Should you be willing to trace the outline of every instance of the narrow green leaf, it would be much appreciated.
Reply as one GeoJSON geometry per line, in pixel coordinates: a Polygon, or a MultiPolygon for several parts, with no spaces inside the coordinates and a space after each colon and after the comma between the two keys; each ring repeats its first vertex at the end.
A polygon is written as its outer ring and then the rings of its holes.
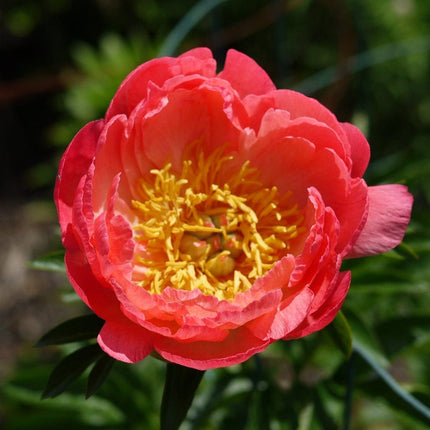
{"type": "Polygon", "coordinates": [[[395,252],[404,257],[416,259],[419,259],[419,257],[415,251],[408,245],[406,243],[402,242],[394,249],[395,252]]]}
{"type": "Polygon", "coordinates": [[[314,407],[313,403],[307,403],[301,410],[298,414],[298,430],[310,430],[312,425],[312,419],[314,414],[314,410],[315,406],[314,407]]]}
{"type": "Polygon", "coordinates": [[[181,42],[196,24],[214,8],[226,0],[200,0],[192,7],[172,30],[168,35],[159,51],[159,56],[172,56],[181,42]]]}
{"type": "Polygon", "coordinates": [[[376,373],[392,391],[395,394],[410,407],[424,418],[430,423],[430,409],[422,403],[419,400],[404,389],[399,384],[374,358],[371,352],[367,350],[365,345],[361,344],[360,342],[354,341],[354,350],[361,358],[365,360],[376,373]]]}
{"type": "Polygon", "coordinates": [[[13,426],[7,426],[13,429],[30,429],[34,430],[39,429],[61,429],[65,430],[76,429],[92,429],[96,428],[101,429],[124,429],[123,423],[126,421],[125,412],[111,399],[107,399],[99,397],[95,397],[85,400],[82,395],[78,394],[64,393],[60,396],[42,405],[40,401],[40,391],[20,385],[7,382],[1,386],[2,396],[2,400],[6,398],[8,402],[13,402],[18,406],[32,412],[27,414],[28,420],[25,420],[23,416],[18,421],[18,415],[24,415],[15,413],[13,416],[13,426]]]}
{"type": "Polygon", "coordinates": [[[27,266],[33,269],[38,270],[46,271],[65,272],[64,256],[65,254],[64,250],[52,253],[46,255],[27,263],[27,266]]]}
{"type": "Polygon", "coordinates": [[[382,296],[391,296],[394,294],[402,294],[410,296],[415,296],[424,294],[430,292],[430,283],[425,281],[414,282],[413,288],[411,285],[411,282],[390,282],[392,283],[384,282],[379,282],[375,284],[370,283],[362,284],[355,283],[353,287],[349,292],[349,296],[356,295],[369,294],[373,296],[381,295],[382,296]]]}
{"type": "Polygon", "coordinates": [[[205,372],[168,362],[160,416],[161,430],[177,430],[185,418],[190,407],[196,391],[205,372]]]}
{"type": "Polygon", "coordinates": [[[351,329],[342,311],[339,311],[332,323],[328,327],[328,332],[334,342],[347,359],[350,357],[353,349],[352,346],[353,345],[351,329]]]}
{"type": "Polygon", "coordinates": [[[388,366],[389,362],[384,353],[377,336],[372,327],[367,324],[363,316],[354,311],[349,307],[344,306],[343,310],[345,314],[352,333],[353,342],[358,342],[365,347],[369,354],[371,354],[374,360],[378,362],[382,366],[388,366]]]}
{"type": "Polygon", "coordinates": [[[61,394],[74,381],[84,372],[89,365],[101,357],[104,353],[101,349],[98,344],[93,344],[79,349],[73,353],[67,356],[55,367],[50,376],[46,387],[42,395],[42,399],[53,398],[61,394]]]}
{"type": "Polygon", "coordinates": [[[86,397],[87,399],[95,393],[100,387],[104,382],[106,378],[110,372],[115,361],[113,358],[107,355],[105,355],[98,359],[90,373],[88,379],[86,393],[86,397]]]}
{"type": "Polygon", "coordinates": [[[420,314],[415,309],[415,313],[410,315],[395,316],[384,320],[375,326],[376,333],[378,333],[385,350],[389,356],[391,356],[402,353],[404,351],[412,348],[416,345],[423,345],[426,341],[430,340],[430,335],[428,329],[430,325],[430,313],[420,314]]]}
{"type": "Polygon", "coordinates": [[[100,331],[105,321],[101,319],[94,314],[86,315],[68,320],[64,322],[52,329],[44,335],[41,338],[35,345],[37,347],[51,345],[55,345],[86,340],[96,337],[100,331]]]}

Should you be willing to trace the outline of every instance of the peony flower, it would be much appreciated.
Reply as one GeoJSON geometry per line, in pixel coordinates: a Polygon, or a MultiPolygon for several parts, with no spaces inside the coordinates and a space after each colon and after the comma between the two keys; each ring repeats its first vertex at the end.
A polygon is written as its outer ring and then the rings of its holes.
{"type": "Polygon", "coordinates": [[[300,338],[321,329],[331,322],[342,305],[350,284],[350,272],[340,272],[342,259],[377,254],[395,247],[402,239],[410,217],[412,198],[404,185],[367,186],[362,177],[371,156],[367,140],[355,126],[338,122],[334,115],[315,100],[290,90],[277,90],[267,74],[249,57],[236,51],[228,51],[224,69],[218,74],[210,50],[198,47],[176,58],[157,58],[138,67],[122,83],[109,106],[105,118],[86,125],[71,142],[62,159],[54,194],[66,252],[65,261],[70,281],[82,300],[105,322],[97,340],[103,350],[113,358],[126,362],[138,362],[152,352],[171,362],[201,370],[241,363],[276,340],[300,338]]]}

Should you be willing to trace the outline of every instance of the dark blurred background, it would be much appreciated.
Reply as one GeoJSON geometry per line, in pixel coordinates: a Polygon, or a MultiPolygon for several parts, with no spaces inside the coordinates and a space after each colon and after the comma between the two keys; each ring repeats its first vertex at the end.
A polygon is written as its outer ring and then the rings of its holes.
{"type": "MultiPolygon", "coordinates": [[[[31,346],[46,329],[83,309],[79,304],[71,305],[63,298],[71,291],[63,274],[38,272],[27,268],[26,263],[50,251],[61,249],[52,194],[59,158],[75,133],[87,122],[102,117],[118,85],[134,67],[155,56],[175,55],[197,46],[209,46],[222,67],[227,49],[235,48],[254,58],[269,74],[278,87],[296,89],[316,98],[336,113],[340,120],[354,122],[366,135],[372,147],[372,161],[366,177],[369,184],[406,182],[415,196],[414,213],[401,262],[384,257],[371,263],[356,263],[355,287],[347,304],[353,309],[367,308],[374,327],[398,317],[420,318],[419,331],[430,321],[428,317],[430,239],[429,225],[430,173],[430,2],[426,0],[276,0],[269,1],[193,0],[2,0],[0,7],[0,238],[0,381],[18,377],[22,363],[41,360],[31,346]],[[391,297],[371,289],[379,279],[394,287],[391,297]],[[383,307],[371,307],[379,300],[383,300],[383,307]],[[401,274],[392,271],[402,265],[401,274]]],[[[8,412],[20,410],[22,403],[8,391],[5,410],[0,407],[0,428],[8,412]]],[[[411,360],[420,362],[422,353],[430,353],[428,336],[424,340],[425,350],[414,351],[411,360]]],[[[430,375],[412,372],[414,382],[418,374],[425,386],[430,375]]],[[[422,428],[400,426],[387,429],[422,428]]]]}

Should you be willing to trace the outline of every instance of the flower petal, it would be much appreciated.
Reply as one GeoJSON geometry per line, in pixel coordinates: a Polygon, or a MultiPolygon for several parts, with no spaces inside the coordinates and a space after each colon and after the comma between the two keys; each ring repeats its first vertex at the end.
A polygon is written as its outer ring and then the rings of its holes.
{"type": "Polygon", "coordinates": [[[219,77],[228,81],[239,94],[242,98],[249,94],[253,94],[258,95],[267,93],[276,89],[276,88],[269,76],[254,60],[244,54],[232,49],[227,52],[226,60],[223,71],[218,74],[219,77]]]}
{"type": "MultiPolygon", "coordinates": [[[[67,251],[65,258],[67,273],[68,277],[76,292],[87,305],[102,319],[114,319],[121,318],[121,314],[118,301],[113,292],[113,291],[101,285],[94,275],[87,261],[81,252],[75,252],[67,251]]],[[[69,244],[71,240],[69,237],[69,244]]]]}
{"type": "MultiPolygon", "coordinates": [[[[245,98],[244,103],[250,117],[251,124],[257,127],[267,110],[271,108],[276,109],[281,109],[289,112],[291,120],[298,118],[312,118],[327,125],[338,135],[341,140],[345,138],[345,133],[342,127],[333,113],[316,100],[294,91],[290,90],[276,90],[260,96],[252,94],[245,98]]],[[[241,77],[238,73],[237,80],[241,77]]]]}
{"type": "Polygon", "coordinates": [[[252,335],[245,326],[240,329],[231,331],[229,335],[222,343],[216,342],[211,342],[197,341],[189,343],[185,343],[165,338],[157,338],[155,342],[155,349],[161,356],[167,360],[184,366],[202,370],[228,366],[238,364],[246,360],[253,355],[265,349],[270,342],[261,340],[252,335]]]}
{"type": "Polygon", "coordinates": [[[76,189],[83,175],[85,175],[91,163],[95,153],[99,136],[104,126],[104,120],[97,120],[89,123],[79,131],[67,148],[61,160],[57,177],[54,193],[54,198],[57,208],[60,224],[65,231],[67,223],[71,221],[72,213],[72,207],[76,189]]]}
{"type": "Polygon", "coordinates": [[[128,363],[134,363],[143,359],[153,351],[153,335],[146,330],[134,324],[123,318],[121,322],[115,321],[106,321],[97,339],[100,346],[107,354],[116,359],[128,363]]]}
{"type": "Polygon", "coordinates": [[[303,337],[320,330],[332,322],[343,303],[349,288],[351,280],[351,276],[350,272],[343,272],[345,273],[340,273],[336,280],[335,286],[331,295],[325,303],[315,312],[307,316],[306,320],[295,330],[284,338],[286,340],[291,339],[295,339],[303,337]]]}
{"type": "Polygon", "coordinates": [[[406,186],[395,184],[391,185],[372,186],[368,188],[369,202],[369,211],[366,223],[356,242],[347,255],[349,258],[374,255],[388,251],[396,246],[402,241],[408,224],[410,219],[413,197],[407,190],[406,186]]]}
{"type": "Polygon", "coordinates": [[[123,113],[129,116],[132,111],[142,100],[146,98],[150,81],[151,82],[161,87],[169,79],[178,75],[186,75],[199,74],[207,77],[211,77],[215,76],[216,64],[211,55],[208,49],[196,49],[183,54],[177,58],[166,57],[154,59],[143,64],[130,73],[122,83],[116,93],[112,101],[106,114],[106,121],[109,121],[113,116],[123,113]]]}
{"type": "Polygon", "coordinates": [[[349,123],[341,123],[342,126],[346,134],[350,144],[351,150],[351,156],[353,164],[351,173],[352,177],[362,177],[368,165],[370,158],[370,147],[365,137],[358,128],[349,123]]]}
{"type": "Polygon", "coordinates": [[[222,94],[215,89],[204,88],[198,91],[180,89],[169,95],[168,101],[164,107],[153,115],[147,115],[137,127],[141,127],[143,139],[143,149],[145,156],[157,166],[161,167],[165,165],[167,161],[171,162],[174,170],[178,171],[182,169],[183,154],[187,146],[202,139],[204,148],[210,153],[216,148],[227,142],[237,142],[239,138],[239,131],[228,117],[225,111],[225,100],[222,94]]]}

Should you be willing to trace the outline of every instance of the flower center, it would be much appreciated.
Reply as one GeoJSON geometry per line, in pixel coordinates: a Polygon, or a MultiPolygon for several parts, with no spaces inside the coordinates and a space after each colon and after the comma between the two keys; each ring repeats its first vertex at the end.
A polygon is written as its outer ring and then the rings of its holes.
{"type": "Polygon", "coordinates": [[[258,172],[245,162],[239,171],[233,173],[226,178],[231,157],[222,155],[223,147],[206,157],[201,151],[194,161],[184,159],[181,173],[173,172],[170,162],[161,169],[151,170],[151,179],[140,181],[138,188],[140,199],[131,201],[140,221],[134,228],[134,236],[137,243],[136,252],[134,281],[152,293],[159,294],[167,287],[184,290],[200,289],[204,294],[227,300],[233,300],[235,295],[250,288],[255,280],[269,271],[290,249],[290,241],[304,231],[302,212],[295,206],[288,205],[289,193],[281,196],[276,187],[266,188],[258,181],[258,172]]]}

